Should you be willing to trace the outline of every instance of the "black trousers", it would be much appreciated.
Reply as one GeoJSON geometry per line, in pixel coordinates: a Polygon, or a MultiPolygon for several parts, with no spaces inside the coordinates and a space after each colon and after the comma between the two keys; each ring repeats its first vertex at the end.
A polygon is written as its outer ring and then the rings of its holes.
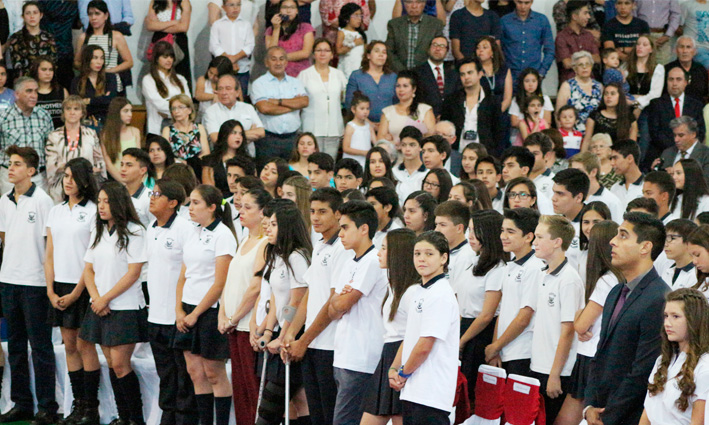
{"type": "Polygon", "coordinates": [[[449,412],[420,404],[402,400],[402,407],[403,425],[450,425],[449,412]]]}
{"type": "Polygon", "coordinates": [[[337,394],[337,389],[333,372],[334,351],[328,350],[308,349],[302,361],[302,378],[307,398],[312,424],[332,424],[337,394]]]}
{"type": "Polygon", "coordinates": [[[162,325],[149,323],[149,333],[150,343],[156,366],[157,373],[160,379],[159,392],[159,405],[162,411],[161,425],[191,425],[199,422],[196,402],[192,382],[187,370],[183,351],[171,348],[174,333],[176,329],[174,325],[162,325]]]}
{"type": "Polygon", "coordinates": [[[553,399],[548,396],[546,391],[547,389],[547,383],[549,378],[549,374],[543,374],[532,371],[531,370],[528,376],[538,379],[541,384],[539,390],[544,399],[545,405],[546,420],[548,424],[553,424],[562,406],[571,384],[571,376],[563,376],[560,378],[562,391],[562,394],[553,399]]]}
{"type": "Polygon", "coordinates": [[[32,357],[34,372],[35,393],[38,401],[38,410],[56,414],[58,405],[55,399],[55,358],[51,336],[51,327],[48,323],[49,302],[46,293],[46,288],[4,283],[0,283],[0,293],[2,297],[2,305],[8,327],[8,342],[9,362],[11,369],[11,400],[21,409],[32,412],[34,406],[30,383],[29,365],[27,345],[28,340],[32,349],[32,357]]]}
{"type": "Polygon", "coordinates": [[[515,374],[523,376],[530,376],[530,367],[531,359],[522,359],[518,360],[513,360],[506,362],[502,362],[502,368],[506,371],[508,375],[515,374]]]}

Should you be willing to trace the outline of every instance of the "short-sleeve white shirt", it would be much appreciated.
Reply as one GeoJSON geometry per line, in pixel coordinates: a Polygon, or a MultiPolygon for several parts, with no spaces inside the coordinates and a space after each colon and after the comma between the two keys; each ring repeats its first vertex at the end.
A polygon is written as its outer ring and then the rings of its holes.
{"type": "Polygon", "coordinates": [[[484,276],[474,276],[472,270],[467,281],[459,287],[457,293],[461,316],[465,318],[476,318],[482,313],[485,296],[487,291],[500,291],[502,287],[502,283],[506,274],[505,262],[500,262],[486,273],[484,276]]]}
{"type": "Polygon", "coordinates": [[[677,270],[676,264],[673,264],[662,273],[662,278],[673,290],[681,288],[690,288],[697,283],[697,278],[696,269],[693,263],[690,263],[686,266],[677,270]],[[678,276],[673,281],[675,274],[678,276]]]}
{"type": "Polygon", "coordinates": [[[419,287],[415,285],[408,287],[401,298],[393,320],[389,320],[391,310],[394,296],[393,292],[390,286],[387,287],[388,294],[383,306],[382,313],[383,324],[385,332],[384,335],[384,343],[396,342],[404,339],[406,328],[407,317],[408,311],[411,305],[412,298],[419,287]]]}
{"type": "MultiPolygon", "coordinates": [[[[613,273],[609,271],[600,278],[596,283],[596,285],[589,299],[602,307],[604,306],[608,295],[612,288],[618,284],[618,279],[613,273]]],[[[594,358],[600,338],[602,319],[602,314],[596,320],[589,330],[593,335],[591,339],[583,342],[579,341],[577,352],[579,354],[588,357],[594,358]]]]}
{"type": "Polygon", "coordinates": [[[257,128],[262,128],[263,124],[255,109],[252,105],[238,101],[230,109],[219,102],[215,103],[206,110],[203,119],[204,126],[208,134],[218,133],[222,124],[228,120],[234,119],[240,122],[243,126],[245,130],[249,130],[257,128]]]}
{"type": "Polygon", "coordinates": [[[626,211],[628,203],[637,198],[642,197],[642,191],[644,179],[645,178],[641,177],[637,181],[631,184],[627,188],[623,181],[616,182],[611,188],[610,191],[619,199],[622,211],[626,211]]]}
{"type": "Polygon", "coordinates": [[[472,276],[472,268],[476,263],[478,258],[467,239],[459,245],[450,250],[450,258],[448,268],[448,273],[447,277],[456,295],[461,287],[468,284],[470,279],[472,276]]]}
{"type": "Polygon", "coordinates": [[[403,205],[407,197],[412,193],[416,191],[421,190],[423,181],[429,170],[422,164],[418,169],[411,174],[407,171],[403,163],[392,168],[393,175],[398,181],[396,189],[400,204],[403,205]]]}
{"type": "Polygon", "coordinates": [[[309,266],[307,258],[300,252],[294,252],[289,255],[288,260],[293,270],[288,268],[284,261],[280,256],[276,256],[274,263],[266,273],[268,274],[268,282],[271,288],[275,301],[276,314],[279,325],[283,327],[285,320],[283,314],[283,308],[290,304],[291,292],[292,289],[303,288],[307,288],[307,284],[303,278],[304,275],[309,266]]]}
{"type": "Polygon", "coordinates": [[[618,223],[622,223],[625,210],[621,204],[621,202],[617,196],[609,190],[601,186],[599,190],[593,194],[589,194],[585,202],[588,203],[596,201],[602,202],[610,209],[612,220],[618,223]]]}
{"type": "Polygon", "coordinates": [[[229,55],[234,55],[242,51],[247,55],[238,61],[239,73],[249,72],[251,59],[249,59],[254,49],[255,43],[254,32],[251,23],[244,17],[240,15],[236,20],[232,21],[226,16],[222,17],[213,24],[210,32],[209,47],[210,53],[215,56],[219,56],[225,53],[229,55]]]}
{"type": "Polygon", "coordinates": [[[84,271],[84,256],[91,242],[91,232],[94,227],[97,210],[96,204],[87,199],[70,208],[67,200],[55,206],[50,210],[47,220],[47,227],[51,232],[52,238],[54,265],[54,280],[58,282],[74,284],[78,283],[84,271]]]}
{"type": "Polygon", "coordinates": [[[373,239],[372,240],[374,246],[376,250],[379,250],[387,233],[392,230],[403,228],[404,226],[400,219],[397,217],[392,218],[387,226],[381,230],[377,230],[373,239]]]}

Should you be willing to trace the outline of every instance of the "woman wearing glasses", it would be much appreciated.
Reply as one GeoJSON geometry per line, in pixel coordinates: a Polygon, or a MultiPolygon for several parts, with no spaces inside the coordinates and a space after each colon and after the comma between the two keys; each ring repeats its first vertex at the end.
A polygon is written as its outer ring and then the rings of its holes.
{"type": "Polygon", "coordinates": [[[425,191],[432,195],[433,197],[439,204],[447,200],[453,185],[450,175],[445,169],[439,168],[441,169],[434,169],[429,171],[423,181],[421,190],[425,191]]]}
{"type": "Polygon", "coordinates": [[[206,130],[202,124],[195,124],[196,110],[192,101],[191,97],[185,94],[179,94],[169,99],[169,106],[172,119],[172,124],[168,127],[163,128],[162,133],[162,137],[169,141],[174,155],[176,159],[186,162],[194,170],[196,175],[201,176],[202,170],[201,158],[210,154],[209,142],[206,130]]]}
{"type": "Polygon", "coordinates": [[[532,181],[525,177],[518,177],[513,179],[507,184],[503,204],[504,208],[530,208],[539,211],[537,204],[537,193],[535,185],[532,181]]]}

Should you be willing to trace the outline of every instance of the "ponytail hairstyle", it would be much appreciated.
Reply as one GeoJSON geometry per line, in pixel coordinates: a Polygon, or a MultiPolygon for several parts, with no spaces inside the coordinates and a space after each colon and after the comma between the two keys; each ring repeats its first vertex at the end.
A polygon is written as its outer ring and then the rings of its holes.
{"type": "MultiPolygon", "coordinates": [[[[485,183],[476,178],[469,180],[469,182],[474,186],[480,208],[480,210],[493,209],[492,204],[492,199],[491,199],[485,183]]],[[[475,206],[472,207],[475,208],[475,206]]]]}
{"type": "Polygon", "coordinates": [[[473,231],[476,239],[480,242],[481,246],[478,263],[473,268],[473,276],[479,277],[484,276],[495,267],[502,263],[504,265],[509,259],[509,253],[504,252],[500,236],[500,229],[502,228],[503,216],[498,212],[494,210],[473,211],[470,218],[473,223],[473,231]]]}
{"type": "MultiPolygon", "coordinates": [[[[478,159],[489,155],[485,146],[480,143],[473,142],[466,145],[462,151],[462,155],[464,155],[466,151],[470,150],[474,152],[478,159]]],[[[461,181],[471,180],[476,178],[475,174],[469,176],[465,170],[461,169],[460,174],[461,181]]]]}
{"type": "MultiPolygon", "coordinates": [[[[700,246],[709,252],[709,225],[703,224],[697,228],[685,239],[685,243],[700,246]]],[[[704,292],[709,290],[709,273],[702,272],[698,267],[696,271],[697,275],[697,282],[693,287],[693,288],[704,292]]]]}
{"type": "MultiPolygon", "coordinates": [[[[371,101],[369,97],[360,91],[358,90],[353,93],[352,99],[350,103],[350,108],[346,111],[345,118],[347,122],[354,120],[354,111],[359,104],[364,103],[370,103],[371,107],[371,101]]],[[[347,3],[350,4],[355,4],[353,3],[347,3]]]]}
{"type": "Polygon", "coordinates": [[[87,83],[88,83],[91,70],[91,63],[95,51],[101,51],[104,56],[104,63],[101,69],[98,73],[97,80],[95,87],[95,96],[97,97],[104,96],[106,89],[106,55],[104,51],[100,46],[94,45],[86,45],[82,47],[81,53],[80,72],[78,87],[78,94],[83,98],[87,97],[86,92],[87,83]]]}
{"type": "Polygon", "coordinates": [[[405,206],[407,201],[414,200],[422,211],[422,213],[425,217],[423,231],[435,230],[435,210],[438,203],[430,193],[420,190],[411,193],[406,199],[403,205],[405,206]]]}
{"type": "MultiPolygon", "coordinates": [[[[385,235],[387,246],[386,250],[387,268],[387,274],[389,283],[393,297],[390,312],[388,318],[389,322],[393,321],[400,304],[401,299],[406,291],[409,287],[418,283],[420,277],[415,267],[413,260],[413,252],[416,238],[416,234],[413,230],[405,228],[391,230],[385,235]]],[[[382,301],[382,309],[389,296],[389,290],[382,301]]]]}
{"type": "Polygon", "coordinates": [[[304,257],[309,265],[311,261],[312,247],[310,235],[310,231],[306,226],[301,212],[295,204],[290,200],[276,200],[277,206],[273,208],[273,215],[275,215],[278,228],[278,232],[275,245],[267,244],[265,253],[266,259],[266,272],[263,276],[268,279],[275,263],[276,258],[280,258],[285,264],[290,273],[294,273],[289,257],[296,252],[304,257]]]}
{"type": "Polygon", "coordinates": [[[311,228],[310,213],[310,196],[313,191],[308,179],[301,175],[295,175],[284,180],[283,184],[291,186],[295,189],[296,199],[296,205],[301,212],[307,229],[311,228]]]}
{"type": "Polygon", "coordinates": [[[591,237],[588,247],[588,258],[586,268],[586,278],[585,301],[588,302],[599,280],[609,271],[615,275],[619,282],[625,282],[625,278],[619,270],[611,264],[611,250],[610,241],[617,235],[618,224],[608,219],[594,225],[590,233],[591,237]]]}
{"type": "MultiPolygon", "coordinates": [[[[696,289],[690,288],[682,288],[666,294],[666,302],[681,302],[686,321],[689,342],[685,360],[678,375],[676,384],[681,391],[681,395],[675,402],[675,406],[682,412],[686,412],[690,405],[690,399],[694,395],[696,387],[694,372],[700,358],[709,349],[709,333],[705,331],[709,328],[709,305],[704,295],[696,289]]],[[[668,368],[680,351],[678,342],[669,341],[666,331],[663,325],[661,332],[662,341],[660,363],[651,383],[648,387],[650,395],[657,395],[663,391],[668,380],[673,378],[668,375],[668,368]]]]}
{"type": "Polygon", "coordinates": [[[193,189],[197,191],[204,201],[207,206],[215,205],[214,218],[221,220],[224,225],[226,225],[237,240],[237,247],[238,245],[238,238],[236,238],[236,232],[233,225],[233,219],[231,213],[231,208],[226,204],[221,191],[214,186],[202,184],[193,189]]]}
{"type": "MultiPolygon", "coordinates": [[[[139,218],[127,189],[123,184],[113,181],[104,183],[100,190],[107,195],[111,214],[113,219],[118,238],[117,246],[120,251],[128,248],[129,240],[129,236],[136,235],[128,230],[128,225],[131,223],[143,227],[139,218]]],[[[96,235],[91,248],[95,248],[99,243],[102,238],[104,231],[109,231],[112,229],[107,229],[109,223],[101,219],[99,214],[96,214],[96,235]]]]}
{"type": "Polygon", "coordinates": [[[398,73],[397,78],[397,84],[399,79],[407,79],[411,85],[414,91],[411,104],[408,109],[407,114],[411,119],[416,120],[418,119],[418,109],[420,98],[416,93],[418,85],[418,79],[417,74],[410,70],[405,70],[398,73]]]}
{"type": "MultiPolygon", "coordinates": [[[[273,199],[270,193],[262,187],[255,187],[248,190],[244,195],[248,195],[253,198],[258,208],[263,213],[265,208],[273,199]]],[[[263,236],[263,226],[259,224],[259,236],[263,236]]],[[[243,202],[243,196],[242,198],[242,204],[243,202]]]]}

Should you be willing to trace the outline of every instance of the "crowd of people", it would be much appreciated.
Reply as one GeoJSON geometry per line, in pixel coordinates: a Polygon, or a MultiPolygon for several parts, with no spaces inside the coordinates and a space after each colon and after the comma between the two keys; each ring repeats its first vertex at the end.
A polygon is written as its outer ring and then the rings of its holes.
{"type": "Polygon", "coordinates": [[[153,34],[145,53],[128,48],[134,18],[129,0],[0,1],[0,237],[0,304],[6,328],[12,408],[0,416],[0,423],[98,425],[102,351],[118,413],[112,425],[144,425],[141,386],[130,361],[140,343],[148,343],[159,379],[160,424],[228,424],[234,415],[237,423],[280,424],[286,414],[296,424],[439,424],[462,423],[472,415],[494,420],[477,387],[495,376],[519,376],[537,386],[542,399],[516,406],[517,414],[557,425],[703,424],[709,384],[709,154],[704,114],[709,95],[709,3],[705,0],[558,0],[550,17],[532,10],[533,0],[396,0],[385,41],[368,40],[366,31],[376,11],[375,0],[321,0],[322,34],[316,38],[309,0],[267,1],[264,21],[252,1],[209,0],[209,63],[205,75],[192,77],[189,31],[193,5],[189,0],[152,0],[143,27],[153,34]],[[74,403],[61,419],[57,413],[52,327],[60,328],[74,403]],[[127,91],[132,85],[138,53],[150,64],[138,87],[147,112],[145,128],[136,127],[127,91]],[[552,95],[542,93],[544,78],[556,64],[560,84],[552,95]],[[264,49],[265,74],[256,77],[254,55],[264,49]],[[85,30],[74,40],[73,28],[85,30]]]}

